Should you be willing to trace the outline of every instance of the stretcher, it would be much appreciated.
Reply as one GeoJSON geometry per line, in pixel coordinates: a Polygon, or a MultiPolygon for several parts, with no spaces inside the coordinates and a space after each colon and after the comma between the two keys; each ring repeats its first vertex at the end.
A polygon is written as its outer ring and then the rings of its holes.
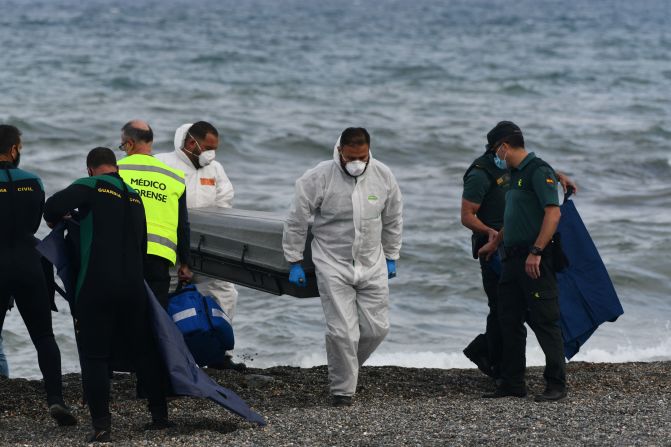
{"type": "Polygon", "coordinates": [[[311,260],[310,244],[312,240],[312,234],[308,232],[304,254],[303,267],[306,273],[307,287],[300,288],[288,282],[290,264],[285,260],[282,247],[282,238],[284,219],[282,214],[267,212],[236,209],[212,208],[189,209],[190,233],[190,263],[193,271],[201,274],[277,295],[289,295],[300,298],[319,297],[316,281],[314,265],[311,260]]]}

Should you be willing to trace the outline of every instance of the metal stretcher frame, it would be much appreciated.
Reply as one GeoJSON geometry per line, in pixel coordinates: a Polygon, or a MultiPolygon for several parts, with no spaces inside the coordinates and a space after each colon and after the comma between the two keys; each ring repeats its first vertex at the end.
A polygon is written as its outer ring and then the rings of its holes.
{"type": "Polygon", "coordinates": [[[319,296],[313,264],[311,260],[310,244],[312,240],[312,234],[308,232],[304,254],[303,266],[306,273],[307,287],[300,288],[288,282],[290,265],[284,258],[282,246],[282,237],[284,218],[281,214],[248,210],[213,208],[203,208],[188,211],[191,230],[190,243],[191,269],[201,274],[277,295],[289,295],[300,298],[306,298],[319,296]]]}

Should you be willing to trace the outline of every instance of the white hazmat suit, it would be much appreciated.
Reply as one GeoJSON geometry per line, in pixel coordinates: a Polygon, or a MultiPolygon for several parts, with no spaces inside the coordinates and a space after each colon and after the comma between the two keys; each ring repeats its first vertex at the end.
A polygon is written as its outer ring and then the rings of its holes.
{"type": "MultiPolygon", "coordinates": [[[[157,154],[156,158],[174,168],[181,170],[185,173],[187,208],[216,207],[231,208],[234,192],[233,186],[220,163],[214,160],[207,166],[196,168],[186,154],[182,151],[188,130],[193,124],[184,124],[176,130],[174,141],[174,152],[157,154]]],[[[238,293],[233,284],[225,281],[218,280],[202,275],[194,274],[192,282],[197,285],[199,291],[205,295],[210,295],[214,297],[230,319],[234,316],[238,293]]],[[[171,271],[172,282],[176,283],[176,272],[171,271]]]]}
{"type": "Polygon", "coordinates": [[[309,220],[314,216],[312,251],[312,259],[316,268],[317,282],[327,325],[326,344],[331,395],[352,396],[356,390],[359,368],[382,342],[389,330],[388,306],[389,300],[387,269],[385,259],[398,260],[401,246],[402,220],[402,196],[396,180],[388,167],[371,156],[363,174],[355,178],[347,174],[341,166],[337,140],[332,160],[322,162],[296,180],[294,201],[284,226],[283,245],[285,258],[292,263],[302,261],[309,220]]]}

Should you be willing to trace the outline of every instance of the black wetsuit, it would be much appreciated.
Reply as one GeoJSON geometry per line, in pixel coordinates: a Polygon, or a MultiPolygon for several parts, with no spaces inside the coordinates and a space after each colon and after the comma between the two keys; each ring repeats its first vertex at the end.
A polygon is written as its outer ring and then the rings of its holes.
{"type": "Polygon", "coordinates": [[[49,198],[46,202],[44,216],[48,222],[56,222],[68,212],[78,208],[80,226],[79,237],[80,253],[75,295],[75,318],[80,350],[84,388],[89,404],[94,427],[98,429],[109,429],[111,418],[109,411],[109,368],[113,347],[120,348],[131,357],[141,383],[149,398],[149,406],[153,416],[166,416],[167,410],[162,381],[163,367],[151,332],[143,273],[143,257],[146,250],[146,224],[144,210],[139,195],[115,173],[76,180],[71,186],[49,198]]]}
{"type": "Polygon", "coordinates": [[[60,353],[53,334],[50,305],[45,278],[34,236],[40,224],[45,195],[41,180],[34,174],[14,167],[10,162],[0,162],[0,207],[2,214],[0,221],[0,332],[3,325],[10,298],[13,296],[38,354],[38,363],[43,376],[49,405],[56,403],[63,403],[62,392],[60,353]]]}

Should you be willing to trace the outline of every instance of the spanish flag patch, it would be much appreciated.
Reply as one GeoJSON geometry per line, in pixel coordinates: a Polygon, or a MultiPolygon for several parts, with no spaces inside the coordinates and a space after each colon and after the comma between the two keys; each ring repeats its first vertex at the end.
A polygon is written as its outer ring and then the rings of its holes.
{"type": "Polygon", "coordinates": [[[554,179],[553,179],[549,177],[546,178],[546,183],[550,185],[554,185],[555,183],[554,179]]]}

